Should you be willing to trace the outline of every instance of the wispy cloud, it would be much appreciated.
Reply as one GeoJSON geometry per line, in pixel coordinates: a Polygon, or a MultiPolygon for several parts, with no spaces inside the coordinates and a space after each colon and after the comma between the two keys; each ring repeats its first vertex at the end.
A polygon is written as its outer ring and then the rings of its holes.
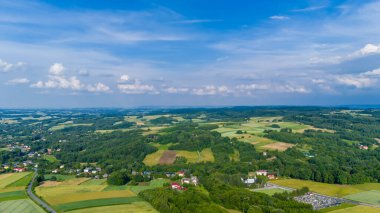
{"type": "Polygon", "coordinates": [[[327,7],[327,5],[321,5],[319,6],[312,6],[304,8],[296,9],[290,11],[292,12],[308,12],[315,11],[323,9],[327,7]]]}
{"type": "Polygon", "coordinates": [[[270,19],[275,20],[288,20],[291,18],[287,16],[282,16],[277,15],[269,17],[270,19]]]}

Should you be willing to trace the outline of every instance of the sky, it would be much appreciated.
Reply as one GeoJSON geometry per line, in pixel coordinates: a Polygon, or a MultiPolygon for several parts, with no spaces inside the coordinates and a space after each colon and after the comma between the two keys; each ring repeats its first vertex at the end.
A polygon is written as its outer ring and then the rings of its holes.
{"type": "Polygon", "coordinates": [[[358,0],[233,0],[132,0],[128,1],[116,0],[0,0],[0,108],[58,108],[168,106],[225,106],[248,105],[349,105],[380,104],[380,1],[358,0]]]}

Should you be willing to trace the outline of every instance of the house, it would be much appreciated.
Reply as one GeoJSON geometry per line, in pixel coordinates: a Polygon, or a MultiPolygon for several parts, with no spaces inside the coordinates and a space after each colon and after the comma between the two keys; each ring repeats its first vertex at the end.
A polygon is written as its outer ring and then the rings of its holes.
{"type": "Polygon", "coordinates": [[[364,145],[360,145],[359,148],[359,149],[364,150],[368,150],[368,146],[364,145]]]}
{"type": "Polygon", "coordinates": [[[103,174],[103,178],[106,179],[108,178],[108,174],[103,174]]]}
{"type": "Polygon", "coordinates": [[[172,183],[171,184],[171,188],[175,190],[181,190],[182,189],[182,185],[181,187],[178,183],[174,182],[172,183]]]}
{"type": "Polygon", "coordinates": [[[92,169],[91,167],[87,167],[82,171],[85,173],[91,173],[92,169]]]}
{"type": "Polygon", "coordinates": [[[25,172],[25,168],[21,168],[18,167],[13,169],[15,172],[25,172]]]}
{"type": "Polygon", "coordinates": [[[169,178],[171,178],[175,176],[177,174],[173,172],[165,172],[164,174],[169,178]]]}
{"type": "Polygon", "coordinates": [[[92,174],[96,174],[97,172],[97,170],[92,170],[91,172],[92,174]]]}
{"type": "Polygon", "coordinates": [[[268,174],[267,176],[269,180],[272,180],[277,179],[275,174],[268,174]]]}
{"type": "Polygon", "coordinates": [[[52,173],[57,174],[58,173],[58,169],[54,169],[53,171],[52,169],[52,173]]]}
{"type": "Polygon", "coordinates": [[[256,170],[256,175],[267,176],[268,172],[267,170],[258,170],[257,172],[256,170]]]}
{"type": "Polygon", "coordinates": [[[9,169],[11,167],[7,164],[3,164],[3,168],[5,169],[9,169]]]}
{"type": "Polygon", "coordinates": [[[198,178],[195,176],[190,177],[192,178],[182,178],[181,180],[181,184],[191,184],[197,186],[199,182],[198,178]]]}
{"type": "Polygon", "coordinates": [[[253,184],[256,182],[256,178],[249,178],[245,179],[241,178],[241,181],[246,184],[248,185],[253,184]]]}
{"type": "Polygon", "coordinates": [[[183,171],[178,171],[176,174],[180,177],[184,177],[185,176],[185,172],[183,171]]]}

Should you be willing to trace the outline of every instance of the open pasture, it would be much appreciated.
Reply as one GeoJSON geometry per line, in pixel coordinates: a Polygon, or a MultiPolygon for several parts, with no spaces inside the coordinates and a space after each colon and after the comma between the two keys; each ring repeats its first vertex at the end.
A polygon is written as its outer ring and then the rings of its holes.
{"type": "Polygon", "coordinates": [[[135,196],[132,197],[111,198],[103,199],[87,200],[74,202],[62,204],[57,206],[57,209],[64,212],[72,210],[89,208],[93,207],[108,206],[123,204],[131,204],[135,202],[139,202],[143,201],[141,197],[135,196]]]}
{"type": "Polygon", "coordinates": [[[88,186],[89,185],[74,185],[54,186],[49,187],[41,185],[43,186],[40,186],[35,188],[36,194],[44,198],[44,199],[48,199],[50,197],[65,196],[69,194],[83,193],[92,192],[98,192],[103,190],[106,186],[107,185],[100,185],[96,186],[92,185],[88,186]]]}
{"type": "Polygon", "coordinates": [[[306,180],[288,179],[280,179],[278,180],[274,180],[269,182],[283,186],[292,188],[299,189],[303,187],[308,187],[311,191],[326,195],[338,197],[342,197],[362,192],[373,190],[380,190],[380,183],[369,183],[353,185],[346,185],[330,184],[311,181],[306,180]]]}
{"type": "Polygon", "coordinates": [[[86,123],[74,124],[73,121],[67,121],[69,122],[62,123],[57,125],[50,128],[49,131],[55,131],[60,130],[71,127],[84,126],[90,126],[94,125],[91,123],[86,123]]]}
{"type": "Polygon", "coordinates": [[[270,150],[274,150],[283,151],[287,150],[287,149],[292,147],[296,145],[287,143],[280,142],[276,142],[274,143],[268,144],[260,147],[260,149],[270,150]]]}
{"type": "Polygon", "coordinates": [[[54,206],[56,206],[62,204],[76,202],[88,200],[101,199],[116,198],[125,197],[129,197],[136,196],[134,195],[136,194],[129,190],[122,190],[118,191],[110,191],[90,192],[82,193],[66,194],[63,196],[60,195],[56,196],[50,196],[45,198],[46,201],[50,204],[54,206]]]}
{"type": "Polygon", "coordinates": [[[0,202],[0,212],[3,213],[45,213],[45,211],[40,207],[32,201],[29,199],[22,199],[18,200],[15,200],[0,202]]]}
{"type": "Polygon", "coordinates": [[[347,208],[339,209],[340,210],[329,211],[332,213],[378,213],[380,209],[375,207],[365,206],[360,205],[356,206],[347,208]]]}
{"type": "Polygon", "coordinates": [[[69,211],[71,213],[102,213],[106,212],[123,213],[157,213],[157,212],[148,202],[142,201],[137,201],[139,202],[134,202],[130,204],[113,205],[111,206],[96,207],[69,211]]]}
{"type": "Polygon", "coordinates": [[[4,188],[9,185],[17,181],[30,174],[30,172],[24,172],[20,173],[9,173],[1,175],[0,176],[0,189],[4,188]]]}
{"type": "Polygon", "coordinates": [[[0,194],[0,202],[10,200],[15,200],[20,199],[27,198],[27,196],[25,190],[17,190],[19,191],[2,192],[0,194]]]}
{"type": "Polygon", "coordinates": [[[344,197],[344,198],[355,201],[377,205],[380,207],[380,190],[369,190],[371,191],[366,191],[350,195],[344,197]]]}
{"type": "Polygon", "coordinates": [[[275,194],[276,193],[282,193],[286,191],[287,190],[276,188],[271,188],[267,189],[266,188],[262,189],[256,189],[252,191],[256,192],[265,193],[265,194],[270,195],[270,196],[275,194]]]}

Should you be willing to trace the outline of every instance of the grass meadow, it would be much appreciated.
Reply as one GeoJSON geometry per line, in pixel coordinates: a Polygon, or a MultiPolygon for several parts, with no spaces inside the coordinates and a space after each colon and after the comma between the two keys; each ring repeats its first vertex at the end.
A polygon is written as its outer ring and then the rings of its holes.
{"type": "Polygon", "coordinates": [[[15,200],[0,202],[0,212],[3,213],[45,213],[45,211],[40,207],[32,201],[29,199],[18,199],[20,200],[15,200]]]}

